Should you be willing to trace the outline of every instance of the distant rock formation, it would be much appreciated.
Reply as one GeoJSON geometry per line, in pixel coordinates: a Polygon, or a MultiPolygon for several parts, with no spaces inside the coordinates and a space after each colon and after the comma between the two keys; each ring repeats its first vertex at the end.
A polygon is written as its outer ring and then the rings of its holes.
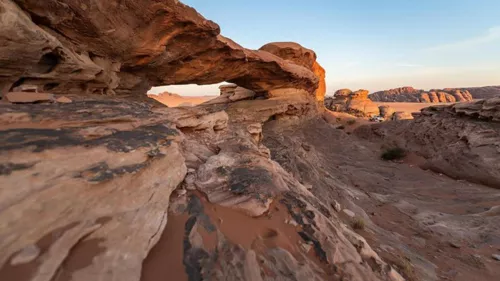
{"type": "Polygon", "coordinates": [[[470,92],[474,99],[485,99],[492,98],[498,96],[500,96],[500,86],[486,86],[484,87],[479,87],[463,88],[466,90],[470,92]]]}
{"type": "Polygon", "coordinates": [[[429,91],[420,90],[412,87],[403,87],[399,88],[393,89],[372,93],[369,97],[372,101],[383,102],[409,102],[432,103],[450,103],[459,102],[472,101],[473,97],[469,91],[462,89],[449,89],[449,88],[441,90],[437,89],[433,89],[429,91]]]}
{"type": "Polygon", "coordinates": [[[411,113],[403,111],[396,111],[398,112],[394,112],[391,116],[391,119],[392,121],[405,120],[413,119],[413,117],[411,113]]]}
{"type": "Polygon", "coordinates": [[[220,91],[220,96],[214,99],[208,101],[204,103],[205,105],[214,104],[220,104],[233,102],[241,100],[252,99],[256,96],[256,93],[250,90],[238,86],[234,84],[228,84],[226,85],[222,85],[219,87],[220,91]]]}
{"type": "Polygon", "coordinates": [[[380,113],[378,106],[374,102],[368,98],[369,91],[365,90],[360,90],[353,92],[348,89],[341,89],[336,92],[334,97],[327,97],[325,100],[325,107],[331,111],[348,113],[360,117],[366,117],[379,115],[380,113]]]}
{"type": "Polygon", "coordinates": [[[152,98],[163,104],[170,107],[185,106],[194,106],[205,102],[214,98],[216,96],[182,96],[178,94],[165,92],[158,94],[148,94],[148,97],[152,98]]]}
{"type": "Polygon", "coordinates": [[[391,107],[387,105],[381,105],[383,106],[379,106],[379,108],[380,116],[387,119],[392,117],[395,112],[395,110],[391,107]]]}

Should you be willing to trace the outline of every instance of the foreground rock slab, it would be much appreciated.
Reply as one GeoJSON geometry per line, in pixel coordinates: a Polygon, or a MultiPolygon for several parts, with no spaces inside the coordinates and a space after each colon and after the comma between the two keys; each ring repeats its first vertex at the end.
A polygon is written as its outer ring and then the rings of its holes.
{"type": "Polygon", "coordinates": [[[76,101],[70,104],[34,105],[1,105],[0,114],[27,113],[32,117],[22,122],[1,124],[0,171],[0,275],[7,280],[89,280],[139,280],[142,261],[159,238],[159,231],[167,222],[167,210],[170,194],[183,180],[187,170],[180,148],[180,132],[161,115],[152,112],[152,105],[116,100],[112,101],[95,100],[91,101],[76,101]]]}

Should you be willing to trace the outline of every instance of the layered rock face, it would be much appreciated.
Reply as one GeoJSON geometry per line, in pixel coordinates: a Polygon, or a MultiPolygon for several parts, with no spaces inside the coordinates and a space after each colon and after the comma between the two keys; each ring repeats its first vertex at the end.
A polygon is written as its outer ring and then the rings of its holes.
{"type": "Polygon", "coordinates": [[[447,103],[471,101],[474,99],[468,90],[454,89],[433,90],[427,91],[415,89],[411,87],[401,87],[403,88],[398,88],[374,93],[369,96],[371,100],[379,102],[410,102],[433,103],[447,103]]]}
{"type": "Polygon", "coordinates": [[[316,100],[319,108],[322,109],[326,92],[326,73],[323,67],[317,62],[316,58],[316,53],[313,51],[305,48],[296,43],[290,42],[278,42],[266,44],[259,50],[266,51],[279,57],[287,61],[289,61],[298,65],[303,66],[312,71],[319,80],[317,88],[314,94],[316,100]]]}
{"type": "Polygon", "coordinates": [[[0,73],[0,88],[3,93],[16,86],[25,84],[38,85],[39,89],[53,93],[98,94],[120,94],[143,95],[151,86],[177,84],[212,84],[229,81],[260,93],[266,93],[272,90],[292,87],[310,92],[317,90],[318,77],[305,67],[282,59],[267,52],[249,50],[220,35],[219,25],[205,19],[194,10],[175,0],[159,1],[97,1],[51,0],[42,2],[27,0],[5,0],[0,3],[2,42],[7,42],[0,47],[0,63],[3,67],[0,73]],[[267,77],[266,82],[262,81],[262,77],[267,77]]]}
{"type": "Polygon", "coordinates": [[[345,112],[359,117],[374,116],[379,115],[380,111],[377,105],[373,101],[368,98],[369,92],[366,90],[360,90],[353,92],[348,89],[343,89],[336,91],[334,97],[330,97],[326,98],[324,103],[326,108],[332,111],[337,112],[345,112]]]}
{"type": "Polygon", "coordinates": [[[422,110],[421,114],[417,115],[414,122],[405,121],[384,123],[358,129],[356,133],[360,136],[368,138],[383,138],[389,146],[394,145],[416,153],[426,159],[425,167],[452,177],[480,183],[493,187],[500,188],[500,98],[493,98],[473,103],[461,103],[448,106],[433,106],[422,110]]]}
{"type": "Polygon", "coordinates": [[[403,280],[401,276],[375,253],[364,239],[342,222],[337,210],[325,201],[319,201],[306,187],[271,158],[269,149],[263,144],[262,124],[270,120],[286,124],[316,117],[324,91],[324,71],[317,62],[314,54],[296,44],[277,43],[272,50],[250,51],[219,35],[219,27],[177,1],[55,1],[0,1],[1,37],[6,44],[0,46],[2,88],[7,91],[21,85],[31,85],[40,90],[68,94],[73,103],[21,104],[1,103],[0,108],[1,135],[0,156],[0,275],[7,280],[267,280],[279,278],[294,280],[403,280]],[[226,86],[218,102],[195,107],[167,108],[144,95],[151,85],[192,83],[209,84],[228,80],[239,86],[226,86]],[[290,47],[296,53],[288,57],[290,47]]]}

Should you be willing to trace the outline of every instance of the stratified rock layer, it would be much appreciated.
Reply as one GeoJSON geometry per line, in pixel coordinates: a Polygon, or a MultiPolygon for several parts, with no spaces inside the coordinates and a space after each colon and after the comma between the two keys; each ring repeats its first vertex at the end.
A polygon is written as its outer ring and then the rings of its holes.
{"type": "Polygon", "coordinates": [[[41,89],[54,93],[95,94],[125,94],[142,95],[153,86],[176,84],[211,84],[228,81],[260,93],[282,88],[297,88],[314,94],[318,86],[318,77],[308,68],[282,59],[265,51],[254,51],[246,49],[219,34],[219,25],[205,19],[193,9],[175,0],[169,0],[160,2],[151,0],[138,2],[130,0],[123,1],[83,0],[50,0],[41,2],[32,0],[0,1],[0,25],[2,29],[0,37],[4,43],[0,48],[0,88],[3,93],[14,87],[25,84],[36,85],[41,89]]]}
{"type": "Polygon", "coordinates": [[[326,73],[323,67],[317,62],[316,58],[316,53],[309,49],[305,48],[300,45],[296,43],[290,42],[276,42],[267,44],[260,48],[260,50],[266,51],[279,57],[283,59],[305,67],[313,72],[318,79],[319,83],[314,95],[318,104],[319,109],[322,109],[323,107],[324,98],[326,93],[326,73]]]}

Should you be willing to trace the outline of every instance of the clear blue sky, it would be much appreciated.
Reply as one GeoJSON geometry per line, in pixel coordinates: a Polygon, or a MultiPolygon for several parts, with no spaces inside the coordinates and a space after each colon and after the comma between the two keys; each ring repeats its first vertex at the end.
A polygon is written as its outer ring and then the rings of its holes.
{"type": "MultiPolygon", "coordinates": [[[[195,8],[204,16],[220,25],[223,35],[232,39],[247,48],[256,49],[269,42],[284,41],[294,41],[316,51],[319,61],[327,71],[328,94],[339,88],[365,88],[372,91],[409,85],[419,88],[430,88],[493,85],[500,85],[500,0],[308,0],[254,0],[250,1],[236,0],[182,0],[180,1],[195,8]]],[[[188,89],[187,94],[195,93],[188,89]]]]}

